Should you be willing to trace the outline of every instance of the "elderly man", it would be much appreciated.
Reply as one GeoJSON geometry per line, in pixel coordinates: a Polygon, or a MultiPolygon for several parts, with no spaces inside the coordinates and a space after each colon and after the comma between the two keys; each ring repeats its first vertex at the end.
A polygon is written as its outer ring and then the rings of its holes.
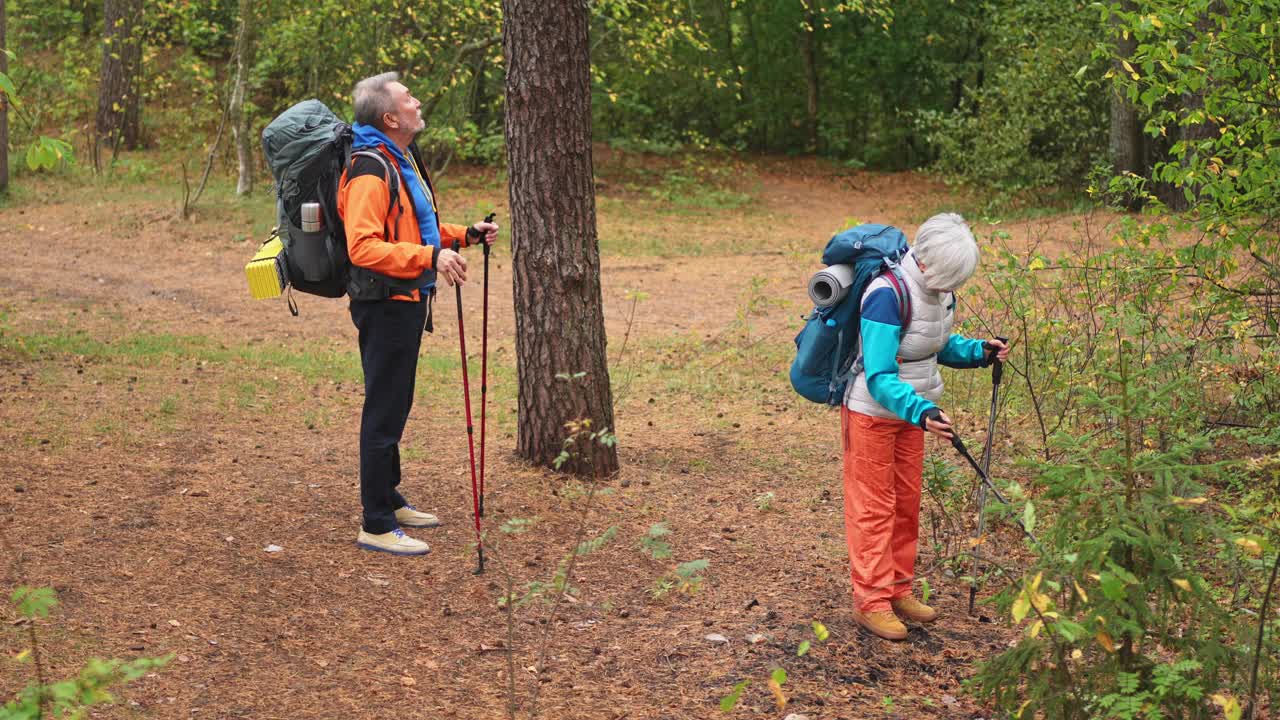
{"type": "Polygon", "coordinates": [[[363,520],[356,542],[362,548],[400,555],[423,555],[429,551],[428,544],[405,534],[400,527],[423,528],[439,526],[436,516],[414,509],[397,490],[401,480],[399,444],[413,401],[418,357],[423,331],[432,331],[431,308],[438,274],[451,285],[465,283],[467,262],[449,247],[456,242],[463,246],[496,240],[498,225],[481,221],[469,227],[442,223],[439,219],[437,197],[413,139],[425,128],[420,105],[395,73],[385,73],[360,81],[354,88],[353,157],[338,190],[338,212],[345,225],[348,252],[352,267],[348,290],[351,318],[357,329],[366,392],[360,430],[360,479],[363,520]]]}
{"type": "Polygon", "coordinates": [[[1004,341],[968,339],[952,333],[956,291],[976,272],[980,252],[968,225],[958,214],[946,213],[931,217],[919,227],[914,245],[900,263],[906,291],[910,293],[912,316],[904,331],[898,298],[893,284],[884,275],[870,283],[861,299],[860,327],[863,369],[847,387],[842,416],[845,521],[855,607],[854,619],[877,636],[895,641],[908,637],[903,620],[928,624],[936,618],[936,612],[912,596],[922,481],[925,431],[950,439],[951,421],[937,405],[944,388],[938,365],[960,368],[987,367],[994,359],[1005,360],[1009,351],[1004,341]]]}

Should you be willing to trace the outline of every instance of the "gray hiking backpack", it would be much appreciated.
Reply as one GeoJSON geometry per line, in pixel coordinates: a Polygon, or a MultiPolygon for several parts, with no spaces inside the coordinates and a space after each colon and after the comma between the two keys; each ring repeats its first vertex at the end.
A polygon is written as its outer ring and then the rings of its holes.
{"type": "MultiPolygon", "coordinates": [[[[337,211],[337,195],[340,179],[354,156],[367,156],[382,164],[390,193],[390,208],[394,210],[399,200],[399,175],[379,152],[368,150],[352,152],[352,128],[318,100],[312,99],[296,104],[279,115],[262,132],[262,146],[275,181],[277,196],[277,230],[283,245],[288,286],[302,292],[335,299],[349,293],[356,299],[382,299],[395,292],[406,293],[417,287],[415,282],[390,278],[362,268],[353,268],[348,257],[345,229],[337,211]],[[320,208],[321,229],[313,232],[303,230],[302,205],[316,202],[320,208]]],[[[290,311],[297,315],[296,305],[290,303],[290,311]]]]}

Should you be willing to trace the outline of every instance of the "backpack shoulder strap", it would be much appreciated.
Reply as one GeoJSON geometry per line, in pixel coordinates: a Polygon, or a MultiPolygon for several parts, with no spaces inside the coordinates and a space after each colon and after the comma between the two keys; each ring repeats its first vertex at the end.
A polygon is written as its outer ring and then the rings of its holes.
{"type": "Polygon", "coordinates": [[[905,334],[912,318],[912,308],[910,292],[898,266],[896,263],[887,263],[887,268],[882,274],[892,286],[899,301],[899,312],[901,321],[901,333],[905,334]]]}
{"type": "Polygon", "coordinates": [[[382,153],[376,150],[363,149],[351,152],[351,158],[364,157],[376,160],[382,167],[389,191],[389,203],[387,219],[387,225],[393,228],[396,243],[398,241],[398,222],[393,226],[391,222],[392,211],[398,207],[399,201],[399,174],[391,166],[382,153]]]}

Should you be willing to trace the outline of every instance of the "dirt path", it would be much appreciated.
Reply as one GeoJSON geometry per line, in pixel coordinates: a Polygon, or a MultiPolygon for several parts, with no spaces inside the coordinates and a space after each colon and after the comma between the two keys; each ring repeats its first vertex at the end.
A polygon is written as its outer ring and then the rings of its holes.
{"type": "MultiPolygon", "coordinates": [[[[406,495],[446,519],[445,528],[420,534],[434,546],[426,559],[394,559],[355,550],[358,521],[356,445],[361,393],[353,330],[343,302],[301,297],[302,317],[292,319],[279,303],[250,301],[242,283],[254,213],[225,200],[185,224],[145,189],[117,197],[70,189],[47,205],[1,209],[0,331],[0,521],[21,552],[26,583],[55,586],[63,605],[43,632],[53,675],[66,676],[87,656],[133,657],[175,653],[173,665],[127,690],[128,702],[95,717],[215,718],[502,717],[506,704],[502,572],[474,577],[452,293],[441,293],[436,334],[426,340],[421,390],[405,440],[406,495]]],[[[643,233],[677,244],[696,230],[700,252],[607,256],[603,280],[624,472],[593,502],[587,524],[591,537],[617,525],[617,538],[580,562],[570,582],[581,592],[553,621],[539,707],[547,718],[675,718],[720,716],[719,701],[740,680],[752,679],[737,712],[781,716],[764,686],[773,666],[788,670],[789,711],[817,718],[982,716],[958,686],[978,661],[1008,643],[1008,631],[965,615],[966,587],[939,571],[930,578],[944,621],[893,646],[868,638],[851,621],[834,416],[795,400],[781,375],[802,307],[802,287],[824,238],[850,220],[884,219],[908,228],[947,204],[947,190],[915,176],[834,175],[817,164],[760,162],[750,167],[750,203],[734,209],[671,209],[619,193],[618,212],[602,204],[601,238],[643,233]],[[700,558],[710,561],[698,593],[661,590],[675,563],[700,558]],[[654,561],[640,551],[637,540],[659,521],[669,529],[674,558],[654,561]],[[831,630],[831,639],[796,657],[816,618],[831,630]]],[[[531,532],[499,539],[516,584],[550,580],[574,536],[583,487],[513,460],[512,315],[509,291],[493,296],[494,383],[488,527],[510,518],[537,518],[531,532]]],[[[549,611],[536,601],[516,611],[518,697],[527,706],[535,680],[530,671],[549,611]]],[[[462,183],[445,198],[458,209],[493,203],[504,217],[504,191],[462,183]]],[[[6,697],[27,680],[27,667],[6,662],[0,666],[0,690],[6,697]]],[[[511,287],[506,252],[495,261],[494,287],[511,287]]],[[[934,565],[936,551],[925,547],[921,566],[934,565]]],[[[5,654],[19,642],[8,632],[5,654]]]]}

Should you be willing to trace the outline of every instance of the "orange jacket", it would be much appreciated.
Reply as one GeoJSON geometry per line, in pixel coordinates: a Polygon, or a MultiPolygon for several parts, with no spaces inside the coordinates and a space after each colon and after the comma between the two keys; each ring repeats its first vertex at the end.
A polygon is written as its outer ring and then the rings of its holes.
{"type": "MultiPolygon", "coordinates": [[[[361,158],[355,158],[340,180],[337,200],[339,217],[344,221],[349,259],[353,264],[393,278],[410,279],[418,277],[423,271],[435,269],[435,260],[439,250],[423,244],[410,194],[402,177],[399,183],[399,200],[391,218],[387,216],[391,209],[389,187],[380,164],[373,173],[355,169],[361,158]],[[353,177],[349,179],[347,174],[354,170],[353,177]],[[385,236],[391,227],[391,237],[385,236]]],[[[463,247],[467,246],[466,226],[443,223],[438,223],[443,248],[450,249],[455,240],[463,247]]],[[[411,148],[410,156],[432,201],[436,203],[435,190],[421,164],[415,148],[411,148]]],[[[399,172],[397,160],[382,146],[377,146],[392,170],[399,172]]],[[[418,302],[421,293],[416,290],[407,295],[393,295],[392,299],[418,302]]],[[[362,162],[376,164],[371,159],[365,158],[362,162]]]]}

